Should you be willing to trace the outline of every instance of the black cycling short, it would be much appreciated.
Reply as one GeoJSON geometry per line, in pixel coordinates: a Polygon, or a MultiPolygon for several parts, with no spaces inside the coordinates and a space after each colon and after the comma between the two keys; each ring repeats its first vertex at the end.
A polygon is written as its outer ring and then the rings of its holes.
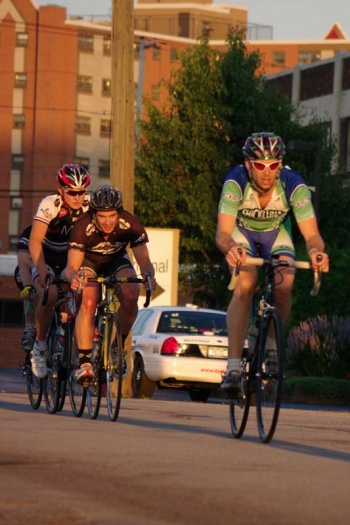
{"type": "Polygon", "coordinates": [[[124,252],[123,255],[107,263],[94,261],[88,257],[84,256],[83,262],[81,266],[81,270],[89,270],[96,276],[101,276],[105,277],[110,276],[125,268],[129,268],[133,269],[131,262],[126,252],[124,252]]]}
{"type": "Polygon", "coordinates": [[[20,291],[22,291],[24,288],[23,283],[22,283],[19,271],[19,266],[17,265],[14,272],[14,277],[16,284],[20,291]]]}

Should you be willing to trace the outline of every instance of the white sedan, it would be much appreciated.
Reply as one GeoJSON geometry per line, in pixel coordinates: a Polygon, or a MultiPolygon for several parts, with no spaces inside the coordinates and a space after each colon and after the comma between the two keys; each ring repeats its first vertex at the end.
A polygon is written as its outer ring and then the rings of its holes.
{"type": "Polygon", "coordinates": [[[226,313],[220,311],[193,307],[165,306],[153,306],[140,310],[132,330],[132,360],[133,364],[132,383],[133,397],[151,397],[157,385],[161,387],[186,387],[193,401],[206,401],[212,389],[218,389],[226,368],[228,353],[228,342],[226,324],[226,313]]]}

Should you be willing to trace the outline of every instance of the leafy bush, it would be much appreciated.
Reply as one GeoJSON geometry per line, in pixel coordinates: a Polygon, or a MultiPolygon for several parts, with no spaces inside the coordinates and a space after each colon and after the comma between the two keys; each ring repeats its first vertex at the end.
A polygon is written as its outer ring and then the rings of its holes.
{"type": "Polygon", "coordinates": [[[311,376],[343,378],[350,374],[350,319],[335,315],[329,319],[325,316],[319,316],[300,323],[299,326],[292,328],[288,336],[286,354],[288,366],[305,376],[311,376]]]}

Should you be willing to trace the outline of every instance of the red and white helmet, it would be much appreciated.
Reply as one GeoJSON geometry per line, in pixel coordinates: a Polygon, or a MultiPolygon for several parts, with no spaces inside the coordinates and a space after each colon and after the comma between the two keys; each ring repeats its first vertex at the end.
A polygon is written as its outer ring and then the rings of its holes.
{"type": "Polygon", "coordinates": [[[69,188],[75,190],[80,190],[86,188],[90,183],[90,175],[85,168],[78,164],[66,164],[58,171],[57,176],[57,180],[60,186],[64,188],[69,188]]]}

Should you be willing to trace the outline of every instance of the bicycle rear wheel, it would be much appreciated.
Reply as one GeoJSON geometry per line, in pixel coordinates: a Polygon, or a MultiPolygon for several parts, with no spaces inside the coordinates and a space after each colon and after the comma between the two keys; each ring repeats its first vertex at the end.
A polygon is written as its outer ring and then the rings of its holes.
{"type": "Polygon", "coordinates": [[[23,370],[23,372],[26,377],[27,389],[29,401],[31,406],[33,410],[37,410],[40,406],[42,398],[43,392],[43,384],[41,379],[35,376],[32,372],[30,361],[29,352],[26,357],[26,361],[23,370]]]}
{"type": "Polygon", "coordinates": [[[274,308],[269,308],[263,318],[260,333],[258,363],[257,386],[257,397],[256,401],[258,429],[260,438],[263,443],[268,443],[272,438],[276,429],[281,401],[283,378],[283,334],[282,323],[278,311],[274,308]],[[276,348],[268,348],[269,342],[266,341],[271,339],[275,341],[276,348]]]}
{"type": "Polygon", "coordinates": [[[116,312],[113,316],[111,315],[106,323],[106,330],[108,325],[108,331],[107,335],[108,339],[107,364],[106,371],[106,389],[107,407],[108,415],[111,421],[116,421],[119,413],[121,400],[122,390],[123,360],[123,353],[121,332],[119,318],[116,312]]]}
{"type": "Polygon", "coordinates": [[[238,396],[230,400],[230,404],[229,406],[231,430],[234,438],[238,439],[243,435],[246,425],[250,408],[251,396],[251,387],[250,360],[247,350],[244,347],[241,358],[241,391],[238,396]]]}
{"type": "Polygon", "coordinates": [[[54,326],[48,338],[47,362],[48,366],[47,375],[43,382],[43,390],[47,412],[50,414],[55,414],[58,410],[61,399],[61,391],[62,383],[61,385],[62,373],[59,361],[59,355],[57,343],[57,338],[54,326]]]}

